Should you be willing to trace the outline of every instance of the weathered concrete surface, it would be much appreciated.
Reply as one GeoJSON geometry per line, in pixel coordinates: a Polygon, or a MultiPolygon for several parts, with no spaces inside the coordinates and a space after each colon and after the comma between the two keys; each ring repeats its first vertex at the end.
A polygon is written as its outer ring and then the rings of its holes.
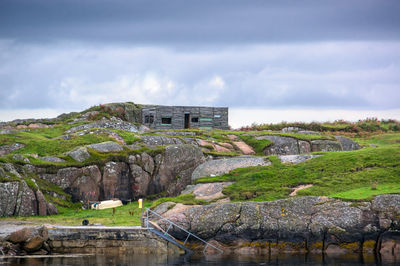
{"type": "Polygon", "coordinates": [[[192,176],[192,180],[200,179],[201,177],[216,176],[228,173],[233,170],[239,168],[253,166],[263,166],[272,164],[265,158],[261,157],[243,156],[238,157],[230,158],[214,160],[207,161],[197,167],[193,172],[192,176]]]}
{"type": "Polygon", "coordinates": [[[101,252],[109,248],[121,248],[129,252],[146,254],[153,253],[157,254],[168,253],[182,253],[181,249],[147,230],[147,229],[136,226],[132,227],[116,227],[94,226],[48,226],[48,242],[53,252],[66,253],[70,253],[77,252],[81,253],[94,252],[101,252]]]}
{"type": "MultiPolygon", "coordinates": [[[[350,203],[324,197],[304,197],[266,202],[253,202],[213,204],[191,208],[169,218],[176,223],[205,239],[211,239],[227,246],[232,252],[242,247],[254,247],[258,253],[262,249],[267,252],[315,252],[338,253],[369,252],[373,251],[382,252],[396,252],[400,246],[400,195],[379,195],[371,202],[350,203]]],[[[172,234],[177,237],[184,237],[180,232],[172,230],[172,234]]],[[[165,227],[165,223],[161,221],[158,225],[165,227]]]]}
{"type": "Polygon", "coordinates": [[[181,254],[185,252],[180,248],[158,236],[146,229],[139,226],[125,227],[85,226],[63,226],[53,225],[37,226],[26,224],[16,225],[11,227],[7,226],[1,226],[5,223],[0,223],[0,253],[11,256],[33,254],[65,253],[69,254],[78,253],[101,253],[113,251],[124,252],[130,252],[142,254],[181,254]]]}

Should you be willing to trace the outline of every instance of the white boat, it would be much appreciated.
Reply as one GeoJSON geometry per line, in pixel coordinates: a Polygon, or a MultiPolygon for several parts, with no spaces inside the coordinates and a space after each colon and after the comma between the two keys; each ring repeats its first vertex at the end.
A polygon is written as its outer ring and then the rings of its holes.
{"type": "Polygon", "coordinates": [[[98,210],[111,208],[115,208],[123,205],[121,200],[107,200],[105,201],[97,202],[91,205],[91,208],[94,209],[98,210]]]}

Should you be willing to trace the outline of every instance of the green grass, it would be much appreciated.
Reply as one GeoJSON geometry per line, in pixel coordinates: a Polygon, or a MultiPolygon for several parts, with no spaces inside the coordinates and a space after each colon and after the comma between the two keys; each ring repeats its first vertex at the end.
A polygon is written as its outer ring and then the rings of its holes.
{"type": "Polygon", "coordinates": [[[22,143],[26,145],[25,147],[15,151],[12,153],[27,154],[37,154],[40,156],[61,156],[65,152],[69,151],[76,147],[111,140],[107,135],[95,135],[90,134],[79,136],[72,136],[72,139],[68,140],[58,139],[54,139],[54,138],[62,135],[64,131],[65,127],[56,127],[54,128],[32,129],[28,131],[21,131],[15,134],[8,134],[0,135],[0,145],[14,143],[22,143]]]}
{"type": "Polygon", "coordinates": [[[151,208],[153,208],[157,206],[162,203],[166,202],[170,202],[181,203],[187,205],[202,205],[207,204],[207,202],[203,200],[199,200],[194,198],[196,197],[192,194],[184,194],[176,197],[166,197],[160,198],[156,200],[152,203],[151,208]]]}
{"type": "MultiPolygon", "coordinates": [[[[81,225],[83,219],[88,219],[91,224],[95,223],[107,226],[133,226],[140,225],[141,210],[138,207],[138,202],[132,202],[132,203],[119,207],[117,207],[114,216],[112,216],[113,211],[112,209],[98,210],[83,210],[79,208],[68,208],[58,207],[60,214],[57,215],[47,216],[19,217],[9,218],[0,218],[6,220],[28,221],[39,224],[49,224],[72,225],[81,225]],[[130,214],[132,211],[133,215],[130,214]]],[[[151,202],[147,201],[144,201],[144,207],[150,207],[151,202]]]]}
{"type": "MultiPolygon", "coordinates": [[[[204,178],[197,180],[198,183],[223,181],[234,181],[234,184],[224,189],[224,194],[228,195],[233,201],[254,200],[258,201],[284,199],[288,197],[293,187],[303,184],[313,184],[313,187],[298,192],[298,195],[326,196],[346,192],[345,197],[349,199],[359,199],[359,194],[351,191],[361,188],[370,186],[371,182],[376,182],[384,188],[392,184],[400,184],[400,145],[388,145],[375,148],[370,147],[355,151],[345,152],[326,152],[322,156],[297,165],[291,165],[281,164],[278,158],[274,156],[270,156],[270,160],[274,163],[270,166],[258,167],[252,167],[237,169],[224,176],[204,178]]],[[[400,133],[395,136],[389,135],[387,138],[395,142],[400,139],[400,133]]],[[[366,193],[365,198],[371,197],[366,193]]],[[[386,190],[382,190],[384,194],[386,190]]]]}
{"type": "Polygon", "coordinates": [[[336,193],[329,195],[330,197],[348,199],[370,199],[374,196],[382,194],[389,194],[400,193],[400,183],[387,183],[389,184],[380,185],[378,184],[375,189],[373,186],[374,185],[354,189],[343,192],[336,193]]]}
{"type": "Polygon", "coordinates": [[[397,144],[400,144],[400,138],[398,133],[396,134],[380,134],[369,136],[365,138],[357,138],[354,140],[363,145],[365,145],[374,144],[380,146],[385,146],[397,144]]]}
{"type": "Polygon", "coordinates": [[[272,144],[273,142],[267,139],[263,139],[257,140],[254,136],[246,135],[240,135],[240,137],[242,140],[253,148],[257,155],[263,155],[263,151],[265,148],[266,147],[272,144]]]}
{"type": "Polygon", "coordinates": [[[134,133],[122,130],[114,129],[112,130],[122,137],[127,145],[130,145],[137,141],[141,141],[141,138],[135,135],[134,133]]]}
{"type": "Polygon", "coordinates": [[[305,123],[303,122],[293,122],[291,123],[283,122],[276,124],[264,124],[248,126],[241,129],[243,130],[280,130],[286,127],[298,127],[307,130],[326,132],[350,132],[354,133],[371,132],[400,132],[400,122],[396,120],[391,119],[385,120],[386,119],[379,120],[376,118],[367,118],[367,119],[356,121],[358,122],[351,122],[342,120],[338,120],[333,122],[318,123],[318,122],[305,123]]]}

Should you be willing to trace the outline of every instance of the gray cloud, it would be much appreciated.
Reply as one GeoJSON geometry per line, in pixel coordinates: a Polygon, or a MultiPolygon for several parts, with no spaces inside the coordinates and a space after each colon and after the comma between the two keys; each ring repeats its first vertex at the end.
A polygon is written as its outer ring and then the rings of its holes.
{"type": "Polygon", "coordinates": [[[0,4],[0,37],[21,40],[38,42],[60,40],[77,40],[147,44],[191,45],[225,43],[250,43],[298,41],[304,42],[317,40],[321,41],[344,40],[398,40],[400,36],[399,28],[400,24],[400,2],[395,0],[378,1],[372,0],[300,1],[287,0],[273,1],[212,0],[194,1],[180,0],[158,1],[135,1],[115,0],[111,1],[97,0],[78,1],[74,0],[40,0],[36,1],[26,0],[2,0],[0,4]]]}
{"type": "Polygon", "coordinates": [[[400,100],[400,2],[396,0],[380,1],[376,0],[298,1],[286,0],[276,1],[208,0],[198,1],[176,0],[163,1],[47,0],[2,0],[0,4],[0,110],[8,110],[45,108],[50,109],[77,110],[97,104],[115,101],[132,101],[140,103],[195,105],[215,105],[242,108],[325,108],[382,110],[398,108],[400,100]]]}
{"type": "Polygon", "coordinates": [[[22,45],[11,42],[4,42],[0,46],[0,76],[7,77],[2,80],[0,107],[5,108],[17,108],[21,106],[28,108],[76,108],[114,101],[132,101],[142,103],[208,105],[223,105],[233,107],[301,107],[371,109],[398,108],[400,76],[400,42],[340,42],[280,45],[263,45],[231,46],[217,51],[195,50],[191,52],[155,47],[133,47],[109,45],[90,45],[86,43],[74,43],[54,45],[22,45]]]}

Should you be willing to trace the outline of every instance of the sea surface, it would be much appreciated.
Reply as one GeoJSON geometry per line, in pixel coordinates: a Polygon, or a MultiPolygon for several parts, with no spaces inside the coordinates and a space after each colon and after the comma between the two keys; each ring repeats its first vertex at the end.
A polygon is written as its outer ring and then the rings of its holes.
{"type": "Polygon", "coordinates": [[[74,255],[58,255],[38,257],[0,258],[0,266],[7,265],[20,265],[39,266],[44,265],[48,266],[53,265],[75,265],[94,266],[117,265],[121,266],[126,265],[212,265],[241,265],[245,266],[250,265],[294,265],[298,266],[305,265],[322,265],[326,266],[335,265],[390,265],[400,265],[400,260],[395,261],[396,257],[390,256],[384,258],[379,256],[369,255],[360,257],[358,254],[350,255],[333,256],[323,255],[285,254],[269,256],[249,255],[206,256],[202,254],[198,254],[190,256],[158,255],[153,254],[147,255],[132,254],[114,255],[101,254],[85,255],[74,254],[74,255]]]}

